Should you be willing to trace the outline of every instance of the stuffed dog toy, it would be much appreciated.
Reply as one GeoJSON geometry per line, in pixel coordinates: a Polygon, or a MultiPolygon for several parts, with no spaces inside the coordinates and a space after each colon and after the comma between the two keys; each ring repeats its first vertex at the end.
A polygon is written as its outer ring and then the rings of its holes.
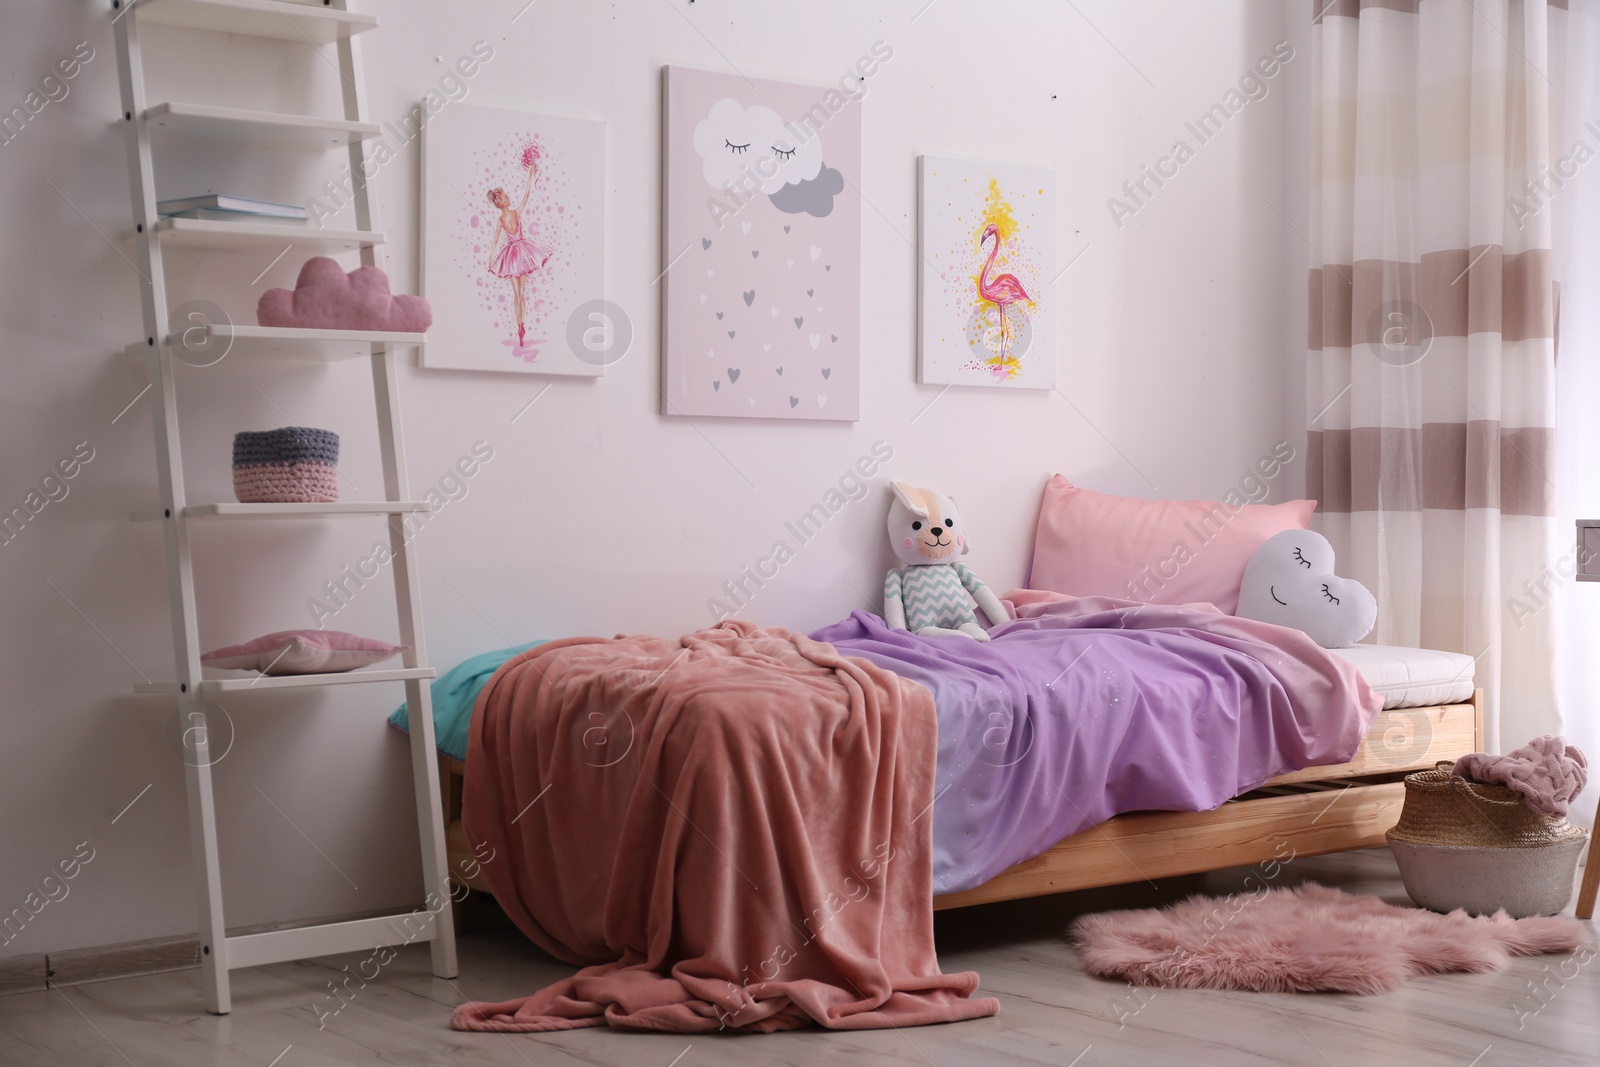
{"type": "Polygon", "coordinates": [[[1334,549],[1325,537],[1313,531],[1294,529],[1280,532],[1262,543],[1245,568],[1236,616],[1300,629],[1324,648],[1339,648],[1353,645],[1372,630],[1378,614],[1374,596],[1362,583],[1334,575],[1334,549]]]}
{"type": "Polygon", "coordinates": [[[964,524],[952,498],[898,481],[890,484],[894,494],[886,526],[896,556],[908,565],[888,571],[884,586],[884,619],[891,628],[929,636],[962,635],[987,642],[990,635],[980,626],[974,608],[981,609],[992,626],[1008,621],[1010,617],[998,599],[968,566],[954,558],[970,551],[964,524]]]}

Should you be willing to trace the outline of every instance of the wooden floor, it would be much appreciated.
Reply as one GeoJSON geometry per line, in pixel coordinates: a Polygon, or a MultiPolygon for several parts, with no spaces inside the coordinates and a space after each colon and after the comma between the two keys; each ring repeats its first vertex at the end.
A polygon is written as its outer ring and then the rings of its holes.
{"type": "MultiPolygon", "coordinates": [[[[1557,957],[1518,960],[1500,974],[1435,976],[1383,997],[1135,990],[1084,976],[1063,938],[1066,923],[1085,911],[1166,903],[1193,892],[1225,893],[1239,890],[1248,871],[1237,870],[1181,879],[946,912],[937,917],[940,958],[946,970],[976,969],[1003,1009],[998,1017],[953,1025],[884,1032],[831,1033],[818,1030],[750,1037],[616,1034],[592,1029],[547,1035],[461,1034],[446,1028],[450,1008],[464,999],[501,999],[525,993],[570,971],[510,931],[471,934],[461,941],[462,977],[449,983],[429,976],[426,948],[407,949],[320,1031],[311,1005],[357,956],[284,964],[235,973],[233,1014],[223,1019],[201,1015],[197,970],[0,997],[0,1066],[289,1067],[356,1064],[621,1065],[688,1067],[716,1064],[900,1064],[933,1067],[1012,1063],[1081,1067],[1104,1065],[1322,1065],[1390,1064],[1464,1066],[1600,1064],[1600,957],[1564,981],[1556,972],[1557,957]],[[1542,983],[1536,1000],[1528,983],[1542,983]]],[[[1277,885],[1312,880],[1405,903],[1404,893],[1387,850],[1296,860],[1282,870],[1277,885]]]]}

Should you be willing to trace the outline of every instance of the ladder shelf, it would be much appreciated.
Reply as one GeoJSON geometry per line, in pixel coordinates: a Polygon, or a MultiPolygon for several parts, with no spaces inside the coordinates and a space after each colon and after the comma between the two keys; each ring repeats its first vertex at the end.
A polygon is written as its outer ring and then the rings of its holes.
{"type": "Polygon", "coordinates": [[[170,321],[164,256],[171,249],[252,251],[267,247],[317,254],[357,251],[363,265],[380,266],[384,237],[368,186],[358,178],[354,191],[355,229],[330,231],[302,225],[159,218],[156,207],[153,132],[161,128],[246,140],[240,151],[300,146],[346,149],[352,175],[366,174],[366,140],[379,129],[368,121],[357,36],[378,26],[375,16],[348,11],[348,0],[306,3],[283,0],[111,0],[133,213],[132,244],[143,279],[141,339],[125,350],[142,358],[151,382],[159,506],[134,516],[160,521],[168,579],[175,671],[173,681],[138,685],[135,692],[172,699],[191,721],[184,767],[195,883],[205,1009],[218,1015],[230,1012],[230,970],[276,962],[426,940],[435,976],[455,977],[457,964],[429,685],[437,672],[428,664],[415,555],[405,516],[431,508],[409,497],[395,351],[424,343],[424,334],[214,325],[189,327],[170,321]],[[426,907],[410,914],[235,936],[226,935],[211,757],[205,730],[207,711],[199,696],[402,682],[412,717],[409,746],[426,907]],[[330,674],[208,678],[202,673],[189,528],[191,520],[228,522],[256,519],[319,521],[362,515],[382,517],[387,531],[401,645],[401,667],[330,674]],[[370,367],[384,485],[382,501],[291,504],[189,503],[183,469],[176,377],[180,366],[210,366],[212,350],[241,358],[328,361],[367,357],[370,367]],[[340,75],[343,118],[327,119],[180,103],[151,104],[146,97],[140,31],[149,24],[333,46],[340,75]]]}

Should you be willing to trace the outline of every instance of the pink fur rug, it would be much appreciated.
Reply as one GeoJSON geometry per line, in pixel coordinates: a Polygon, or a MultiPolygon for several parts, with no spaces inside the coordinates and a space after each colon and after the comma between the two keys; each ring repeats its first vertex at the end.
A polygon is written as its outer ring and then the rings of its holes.
{"type": "Polygon", "coordinates": [[[1575,951],[1592,943],[1582,925],[1572,919],[1551,917],[1511,919],[1502,912],[1490,917],[1471,917],[1462,910],[1443,915],[1312,884],[1220,898],[1197,896],[1166,908],[1108,912],[1082,916],[1071,927],[1071,937],[1089,974],[1150,986],[1278,992],[1330,991],[1370,994],[1391,992],[1415,976],[1447,972],[1485,973],[1502,969],[1510,957],[1575,951]]]}

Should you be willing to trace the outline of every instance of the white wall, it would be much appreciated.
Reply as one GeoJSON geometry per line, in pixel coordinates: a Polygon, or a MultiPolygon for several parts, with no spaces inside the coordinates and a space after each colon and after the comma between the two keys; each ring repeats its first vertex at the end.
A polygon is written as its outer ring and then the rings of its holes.
{"type": "MultiPolygon", "coordinates": [[[[1283,349],[1302,333],[1285,311],[1304,288],[1304,262],[1273,205],[1285,205],[1285,82],[1308,74],[1305,52],[1119,230],[1104,203],[1287,33],[1277,0],[1143,4],[943,0],[866,4],[860,0],[547,3],[481,2],[384,4],[384,28],[364,41],[374,118],[397,118],[480,38],[497,53],[471,84],[469,100],[607,120],[607,294],[632,316],[634,350],[600,382],[560,381],[514,425],[510,420],[546,383],[533,378],[403,370],[413,490],[420,494],[482,438],[496,456],[419,537],[429,640],[436,664],[540,636],[623,631],[682,632],[708,623],[706,603],[879,438],[895,450],[884,474],[943,487],[964,499],[979,573],[1000,590],[1021,583],[1040,484],[1056,469],[1093,488],[1146,496],[1220,496],[1285,434],[1283,349]],[[657,415],[659,68],[668,63],[829,82],[881,38],[895,50],[865,97],[863,421],[823,425],[679,419],[657,415]],[[1061,263],[1089,249],[1054,289],[1063,306],[1059,396],[915,386],[915,157],[924,151],[1045,163],[1059,171],[1061,263]]],[[[130,225],[107,3],[11,0],[0,40],[0,106],[10,108],[82,39],[96,58],[0,152],[6,243],[0,283],[0,500],[9,508],[80,441],[96,456],[0,555],[0,598],[8,614],[0,664],[10,695],[0,712],[9,752],[0,782],[0,912],[10,911],[85,840],[96,857],[0,956],[188,932],[194,925],[181,768],[162,735],[171,708],[127,695],[136,680],[168,676],[171,656],[160,534],[124,518],[155,499],[150,408],[142,374],[116,353],[139,334],[138,275],[106,239],[130,225]]],[[[398,694],[355,686],[349,691],[227,701],[239,737],[216,775],[231,925],[409,904],[420,898],[403,739],[382,725],[398,694]]],[[[369,382],[360,363],[322,369],[225,362],[183,374],[184,450],[192,499],[228,499],[230,434],[294,422],[340,431],[350,498],[376,494],[369,382]]],[[[311,622],[305,602],[379,534],[368,522],[195,530],[203,643],[208,647],[311,622]]],[[[302,48],[149,30],[158,96],[288,110],[332,109],[334,76],[323,57],[302,48]]],[[[845,510],[754,600],[747,618],[809,629],[875,602],[885,565],[883,489],[845,510]]],[[[213,186],[272,198],[302,197],[337,172],[343,156],[281,158],[182,144],[159,172],[162,196],[213,186]]],[[[291,283],[299,260],[254,253],[193,259],[173,298],[209,297],[246,323],[263,288],[291,283]]],[[[416,284],[418,154],[412,145],[378,177],[397,291],[416,284]]],[[[372,588],[336,618],[337,628],[393,638],[389,594],[372,588]]]]}

